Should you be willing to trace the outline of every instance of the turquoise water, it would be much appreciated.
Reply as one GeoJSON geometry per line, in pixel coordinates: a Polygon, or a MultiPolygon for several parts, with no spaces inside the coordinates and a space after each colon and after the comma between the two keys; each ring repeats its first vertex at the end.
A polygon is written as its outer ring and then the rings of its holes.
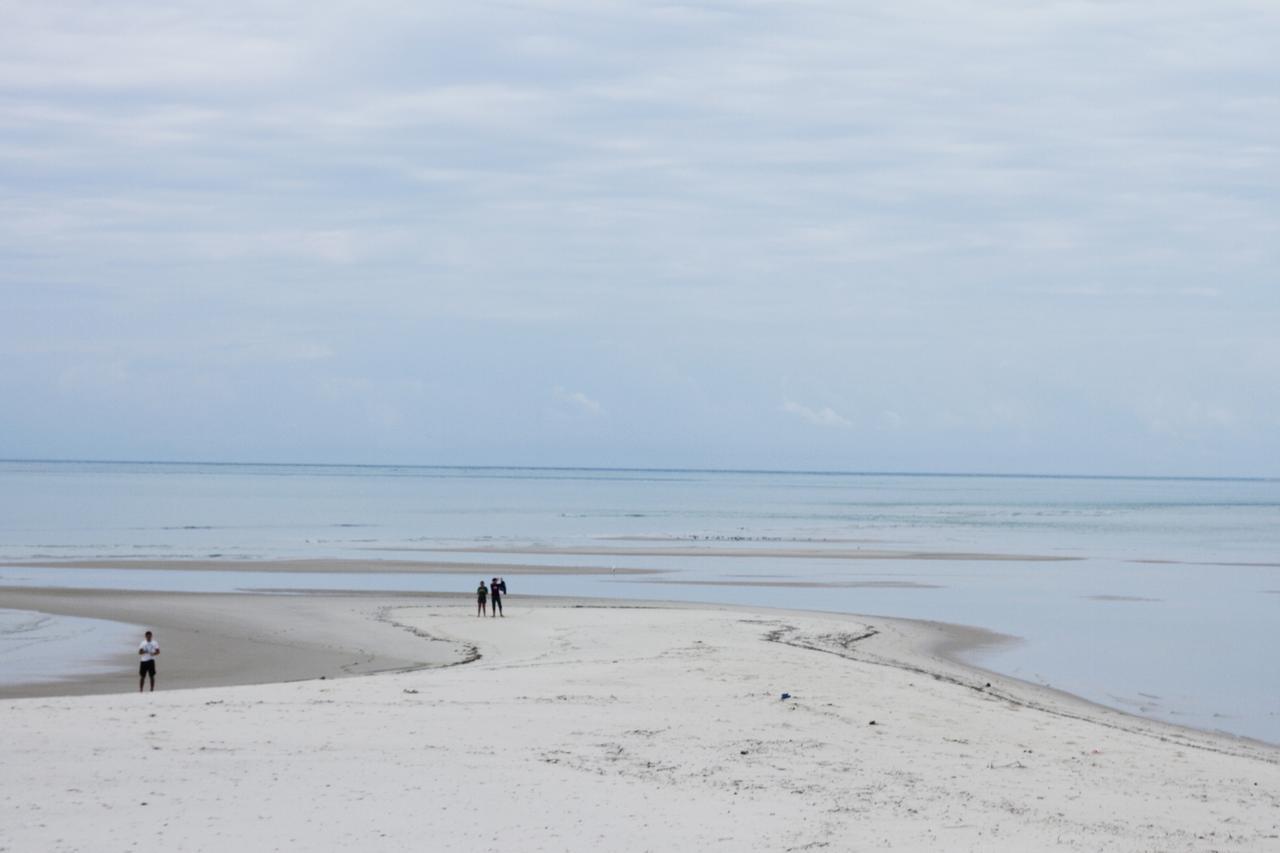
{"type": "MultiPolygon", "coordinates": [[[[958,476],[831,473],[5,462],[0,464],[0,560],[340,557],[356,559],[407,558],[654,568],[663,576],[508,577],[513,593],[592,595],[722,602],[878,614],[973,624],[1021,637],[1025,642],[983,656],[982,665],[1148,716],[1280,742],[1280,546],[1280,481],[958,476]],[[650,537],[741,549],[728,557],[563,556],[434,554],[418,549],[475,546],[633,546],[650,537]],[[858,560],[751,557],[754,550],[785,547],[898,549],[1060,556],[1071,560],[858,560]],[[702,586],[662,582],[756,579],[878,584],[830,589],[702,586]]],[[[210,590],[305,588],[469,591],[478,575],[218,573],[51,569],[0,566],[0,586],[62,586],[210,590]]]]}

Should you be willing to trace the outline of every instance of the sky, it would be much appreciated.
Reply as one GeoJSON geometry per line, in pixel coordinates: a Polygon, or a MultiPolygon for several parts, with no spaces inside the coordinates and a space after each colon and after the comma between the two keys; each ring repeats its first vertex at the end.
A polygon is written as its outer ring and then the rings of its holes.
{"type": "Polygon", "coordinates": [[[0,457],[422,464],[485,464],[1229,476],[1280,476],[1280,21],[1274,0],[957,0],[740,2],[172,2],[0,1],[0,457]]]}

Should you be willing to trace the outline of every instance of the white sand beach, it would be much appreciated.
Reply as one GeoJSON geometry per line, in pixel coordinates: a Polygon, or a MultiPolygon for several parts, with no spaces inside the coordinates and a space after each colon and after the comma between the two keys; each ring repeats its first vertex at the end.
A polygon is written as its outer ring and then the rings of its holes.
{"type": "MultiPolygon", "coordinates": [[[[470,600],[436,597],[387,603],[380,597],[245,596],[239,632],[252,621],[276,626],[264,643],[288,646],[290,632],[328,632],[334,648],[361,644],[369,655],[468,663],[358,677],[164,690],[185,666],[200,670],[190,638],[161,661],[161,689],[152,693],[16,698],[0,700],[3,721],[0,850],[117,851],[136,850],[696,850],[1280,850],[1280,749],[1146,721],[952,663],[946,654],[957,645],[994,640],[981,632],[900,621],[778,611],[581,601],[510,601],[505,619],[476,618],[470,600]]],[[[205,596],[156,596],[177,619],[205,596]]],[[[79,594],[60,592],[45,603],[66,610],[79,594]]]]}

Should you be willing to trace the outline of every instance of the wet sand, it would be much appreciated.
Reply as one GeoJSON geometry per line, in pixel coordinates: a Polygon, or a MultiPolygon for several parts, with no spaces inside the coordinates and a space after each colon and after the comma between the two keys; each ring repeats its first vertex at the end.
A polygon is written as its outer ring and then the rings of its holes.
{"type": "MultiPolygon", "coordinates": [[[[457,663],[467,659],[470,651],[447,643],[428,642],[394,624],[386,615],[391,608],[423,600],[413,594],[357,595],[274,595],[165,593],[12,588],[0,590],[0,599],[6,608],[102,619],[138,626],[138,643],[144,630],[152,630],[161,646],[157,683],[160,690],[280,682],[359,675],[457,663]]],[[[0,698],[129,692],[138,690],[136,644],[114,655],[117,671],[35,684],[0,684],[0,698]]]]}

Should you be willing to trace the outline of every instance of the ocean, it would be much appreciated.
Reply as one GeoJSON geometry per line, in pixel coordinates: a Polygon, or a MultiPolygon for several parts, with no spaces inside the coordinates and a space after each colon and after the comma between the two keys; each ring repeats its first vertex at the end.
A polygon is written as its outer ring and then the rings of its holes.
{"type": "Polygon", "coordinates": [[[30,567],[20,563],[114,558],[126,560],[413,559],[657,569],[660,575],[525,575],[508,577],[514,606],[522,593],[733,603],[925,619],[978,626],[1020,638],[1020,642],[974,651],[969,660],[985,667],[1144,716],[1280,743],[1280,479],[1115,478],[871,473],[0,461],[0,681],[28,679],[30,638],[43,631],[41,671],[55,678],[86,670],[85,638],[132,636],[132,627],[39,617],[4,609],[3,587],[64,587],[206,591],[323,589],[471,591],[484,569],[453,574],[207,572],[30,567]],[[857,550],[961,555],[963,559],[842,558],[857,550]],[[526,550],[522,553],[476,553],[476,548],[526,550]],[[667,553],[619,554],[629,548],[667,553]],[[599,553],[544,553],[565,548],[599,553]]]}

